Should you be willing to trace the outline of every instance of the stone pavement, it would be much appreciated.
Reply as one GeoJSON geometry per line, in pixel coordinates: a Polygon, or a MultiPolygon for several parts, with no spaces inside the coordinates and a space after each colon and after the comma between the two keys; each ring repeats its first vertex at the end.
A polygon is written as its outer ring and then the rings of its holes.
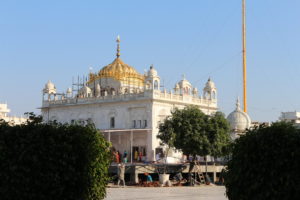
{"type": "Polygon", "coordinates": [[[107,188],[107,196],[104,200],[137,200],[141,199],[146,200],[197,200],[201,199],[206,200],[227,200],[225,193],[225,187],[221,186],[202,186],[198,187],[136,187],[114,188],[107,188]]]}

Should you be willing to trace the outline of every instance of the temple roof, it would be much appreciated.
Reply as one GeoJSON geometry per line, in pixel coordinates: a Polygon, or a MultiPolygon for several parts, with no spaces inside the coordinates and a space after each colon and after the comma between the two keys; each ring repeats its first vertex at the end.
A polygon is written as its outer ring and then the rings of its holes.
{"type": "Polygon", "coordinates": [[[118,44],[117,48],[117,52],[116,56],[117,56],[112,63],[108,65],[103,67],[98,73],[99,74],[90,74],[90,77],[89,82],[102,78],[112,78],[119,81],[124,82],[129,82],[133,84],[139,85],[143,85],[144,83],[145,76],[140,74],[131,66],[123,62],[120,58],[120,48],[119,44],[120,40],[119,35],[117,39],[118,44]]]}

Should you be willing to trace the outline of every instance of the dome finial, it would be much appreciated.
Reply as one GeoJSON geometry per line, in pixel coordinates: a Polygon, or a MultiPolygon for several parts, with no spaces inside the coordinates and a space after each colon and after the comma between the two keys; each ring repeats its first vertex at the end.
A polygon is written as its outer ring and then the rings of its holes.
{"type": "Polygon", "coordinates": [[[118,59],[120,56],[120,36],[118,35],[116,40],[117,44],[117,52],[116,55],[118,59]]]}
{"type": "Polygon", "coordinates": [[[238,96],[236,103],[236,110],[240,110],[240,105],[239,98],[238,96]]]}

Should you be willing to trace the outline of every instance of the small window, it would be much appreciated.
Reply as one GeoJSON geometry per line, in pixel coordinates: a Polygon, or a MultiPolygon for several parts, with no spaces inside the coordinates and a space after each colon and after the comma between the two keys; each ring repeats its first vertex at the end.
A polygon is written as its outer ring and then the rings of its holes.
{"type": "Polygon", "coordinates": [[[158,87],[158,81],[156,79],[154,82],[154,89],[156,90],[160,89],[158,87]]]}
{"type": "Polygon", "coordinates": [[[112,117],[110,119],[110,128],[115,128],[115,119],[116,118],[112,117]]]}
{"type": "Polygon", "coordinates": [[[212,98],[215,99],[216,99],[216,92],[214,90],[212,93],[212,98]]]}
{"type": "Polygon", "coordinates": [[[147,126],[147,120],[144,120],[144,128],[148,127],[147,126]]]}
{"type": "Polygon", "coordinates": [[[133,128],[136,128],[136,120],[133,120],[133,128]]]}
{"type": "Polygon", "coordinates": [[[139,120],[139,128],[142,128],[142,120],[139,120]]]}

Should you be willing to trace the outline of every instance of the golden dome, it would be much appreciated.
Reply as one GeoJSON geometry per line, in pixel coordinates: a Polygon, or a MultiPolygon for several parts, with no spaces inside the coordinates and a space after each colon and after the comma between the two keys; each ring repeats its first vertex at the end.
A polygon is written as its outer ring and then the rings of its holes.
{"type": "Polygon", "coordinates": [[[144,81],[145,77],[137,72],[134,68],[126,64],[119,58],[120,56],[120,37],[118,36],[116,41],[117,43],[117,52],[116,54],[117,58],[110,64],[102,68],[98,73],[99,74],[90,74],[89,83],[93,82],[95,80],[102,78],[112,78],[121,82],[125,84],[131,85],[142,86],[144,85],[144,81]]]}
{"type": "Polygon", "coordinates": [[[112,62],[112,63],[104,67],[99,71],[97,75],[91,74],[90,73],[90,78],[89,82],[102,78],[112,78],[121,82],[134,85],[138,85],[143,86],[144,84],[144,79],[145,77],[137,72],[134,68],[126,64],[118,57],[112,62]]]}

